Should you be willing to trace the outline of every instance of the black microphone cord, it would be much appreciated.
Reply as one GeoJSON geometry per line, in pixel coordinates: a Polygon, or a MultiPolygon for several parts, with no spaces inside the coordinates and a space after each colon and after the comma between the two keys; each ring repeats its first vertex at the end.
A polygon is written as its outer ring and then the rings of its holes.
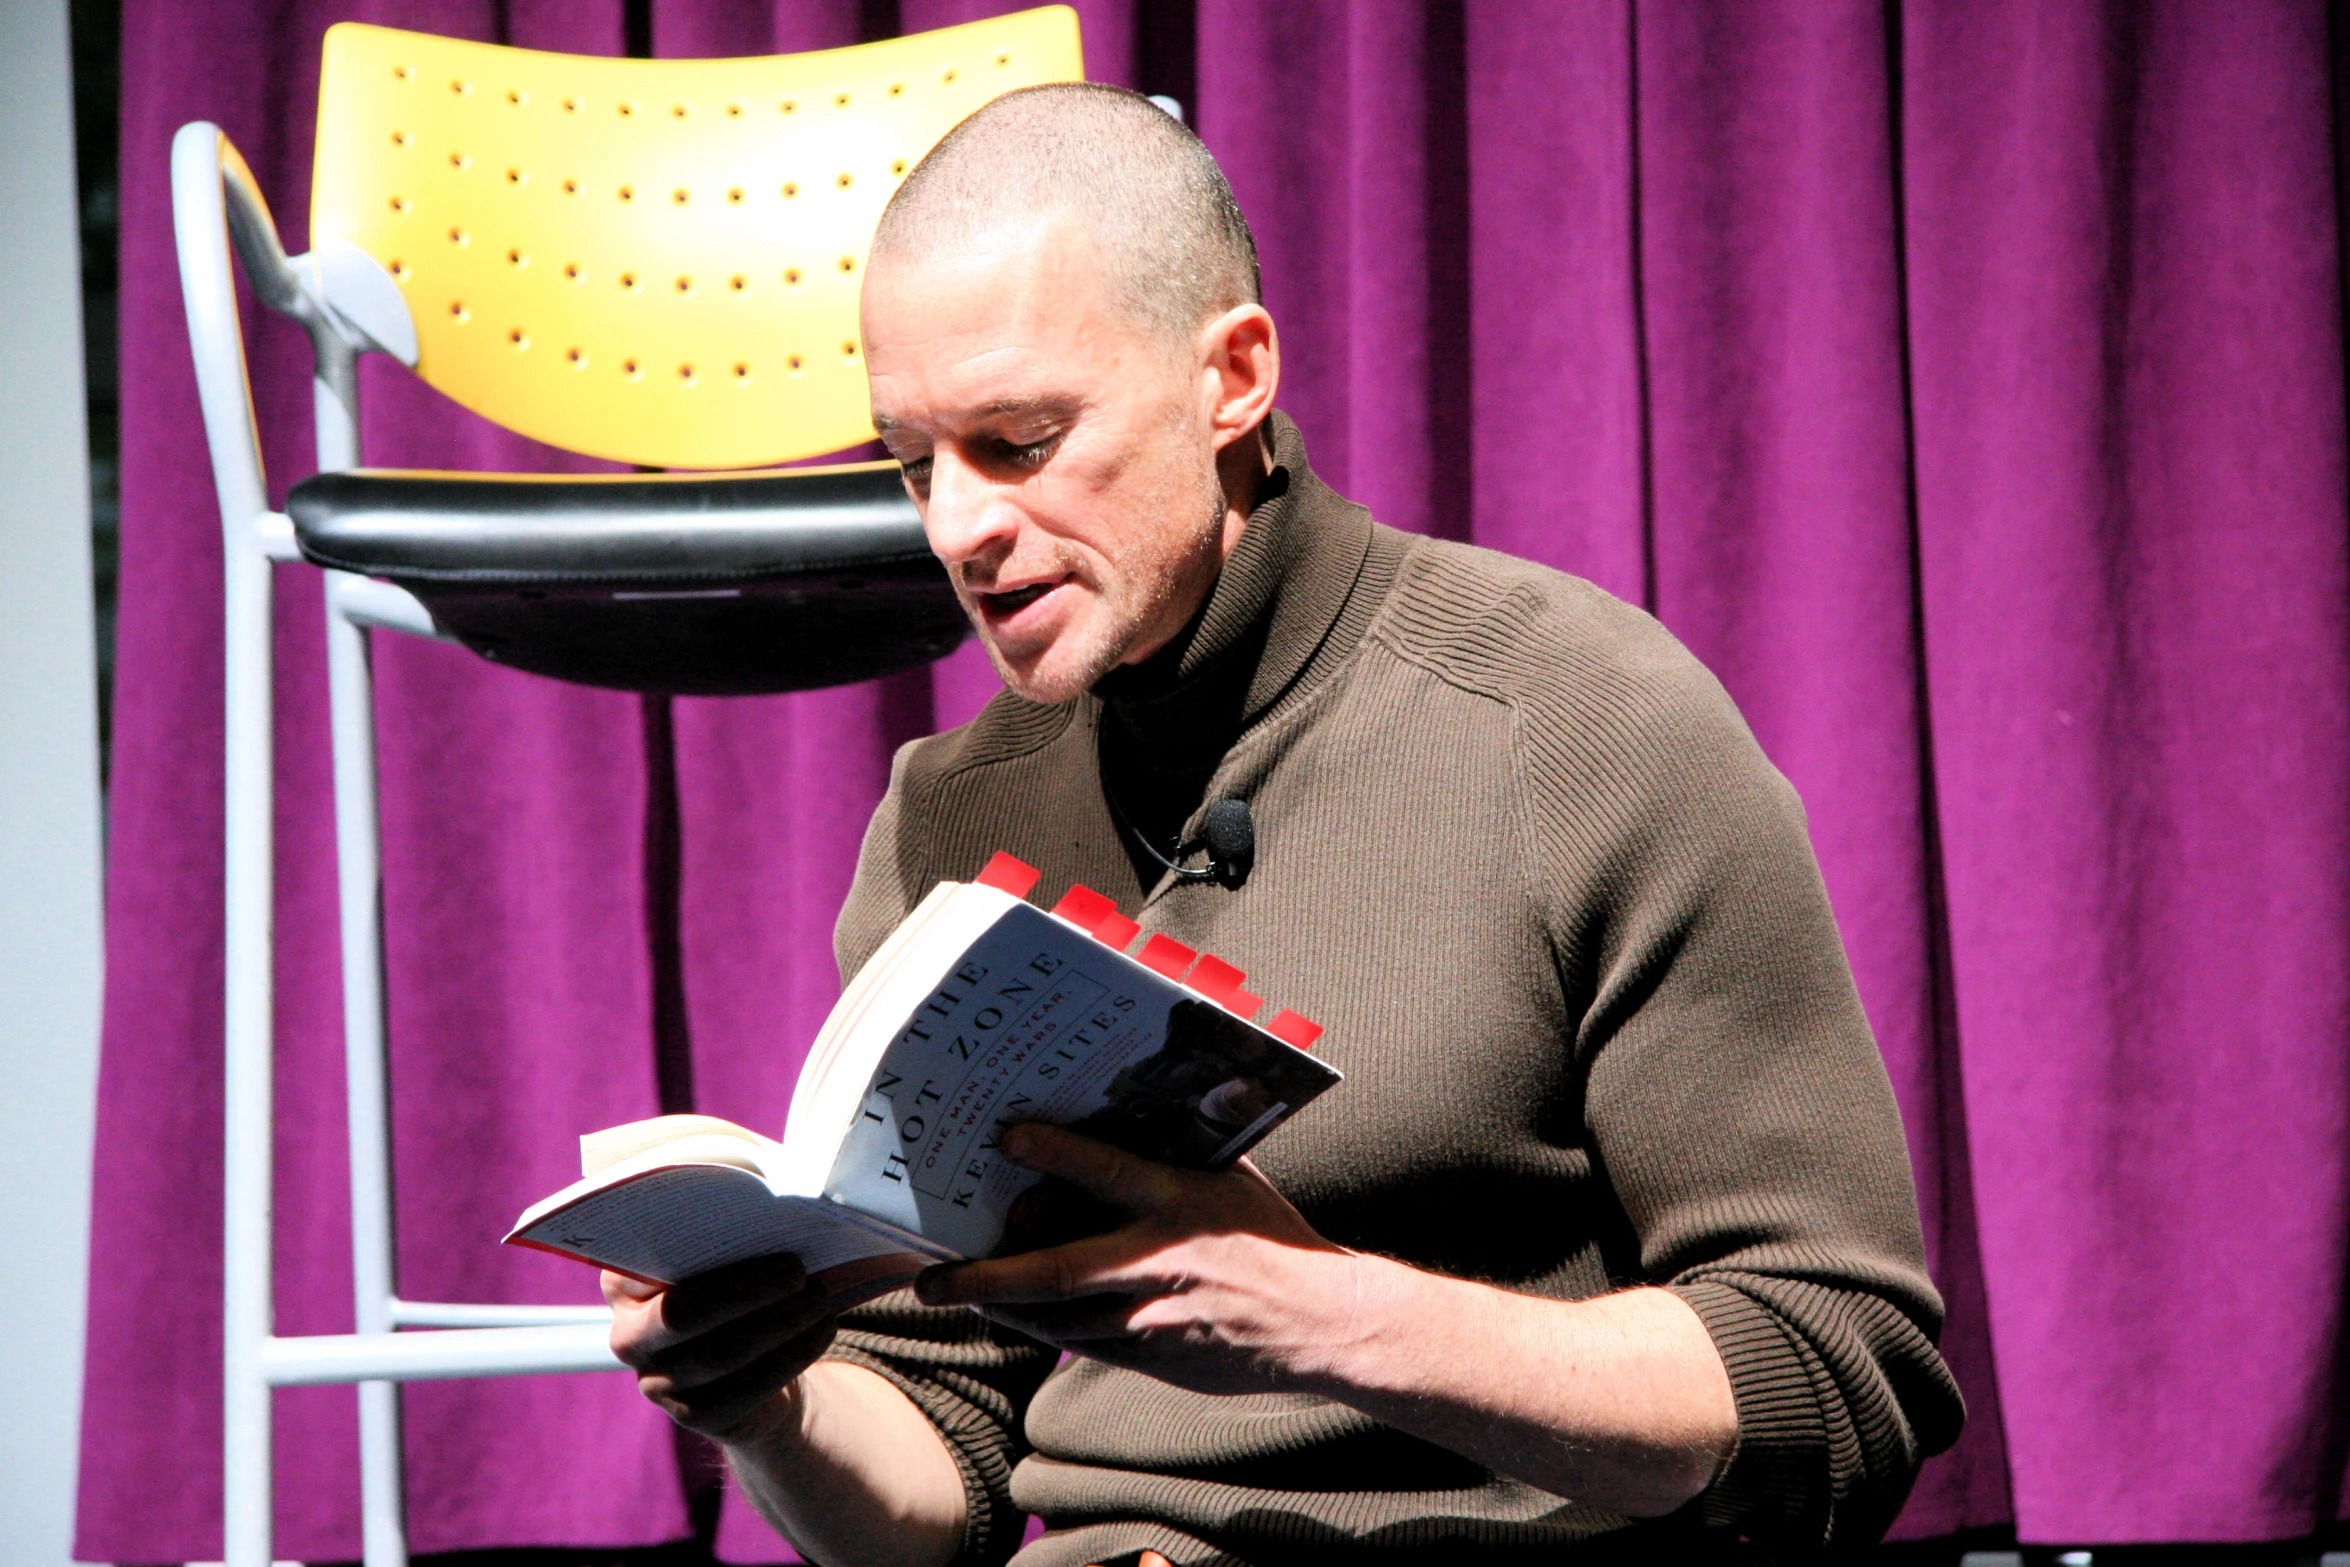
{"type": "Polygon", "coordinates": [[[1252,872],[1255,851],[1253,817],[1245,801],[1224,798],[1209,804],[1202,820],[1202,837],[1188,842],[1177,841],[1173,858],[1161,852],[1129,818],[1110,783],[1108,771],[1097,751],[1097,766],[1105,799],[1117,829],[1166,870],[1185,881],[1212,881],[1228,890],[1239,890],[1252,872]],[[1198,868],[1183,866],[1179,861],[1203,850],[1208,856],[1208,865],[1198,868]]]}

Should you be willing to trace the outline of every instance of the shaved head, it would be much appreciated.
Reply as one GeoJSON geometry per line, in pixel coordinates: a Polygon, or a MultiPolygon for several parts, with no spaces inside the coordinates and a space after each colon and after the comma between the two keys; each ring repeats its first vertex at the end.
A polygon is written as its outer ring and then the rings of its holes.
{"type": "Polygon", "coordinates": [[[1276,327],[1260,301],[1253,241],[1222,174],[1198,138],[1145,98],[1116,88],[1064,83],[1006,94],[971,115],[937,145],[894,194],[877,229],[860,308],[873,426],[902,469],[930,542],[1006,685],[1029,702],[1069,702],[1119,665],[1141,662],[1172,642],[1205,601],[1246,523],[1270,461],[1261,433],[1280,379],[1276,327]]]}
{"type": "Polygon", "coordinates": [[[1222,171],[1196,135],[1146,97],[1102,84],[1064,83],[1025,88],[994,99],[961,122],[918,163],[889,201],[874,238],[871,264],[939,260],[985,248],[1009,226],[1028,227],[1043,219],[1061,218],[1086,235],[1107,266],[1109,282],[1126,314],[1165,338],[1181,340],[1232,307],[1260,302],[1258,263],[1252,235],[1222,171]]]}

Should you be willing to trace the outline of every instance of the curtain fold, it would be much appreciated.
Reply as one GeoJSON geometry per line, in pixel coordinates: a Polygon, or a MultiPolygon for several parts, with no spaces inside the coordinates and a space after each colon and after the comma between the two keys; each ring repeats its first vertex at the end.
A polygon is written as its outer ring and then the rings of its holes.
{"type": "MultiPolygon", "coordinates": [[[[2250,1540],[2301,1535],[2337,1516],[2345,1476],[2344,1293],[2350,1231],[2350,572],[2334,19],[2318,0],[1903,0],[1293,0],[1086,0],[1088,74],[1179,98],[1230,174],[1259,236],[1295,414],[1322,473],[1389,522],[1574,570],[1656,613],[1720,676],[1803,799],[1858,982],[1901,1100],[1969,1431],[1925,1471],[1896,1533],[1914,1538],[2011,1520],[2027,1542],[2250,1540]]],[[[969,716],[996,685],[975,647],[914,676],[788,697],[643,705],[494,668],[452,648],[377,637],[401,1285],[411,1298],[590,1300],[586,1270],[492,1244],[516,1210],[566,1177],[577,1132],[659,1109],[666,1051],[674,1101],[772,1129],[835,987],[829,928],[896,745],[969,716]]],[[[79,1554],[112,1562],[218,1558],[220,753],[219,542],[172,256],[165,150],[177,124],[217,119],[252,160],[292,249],[302,248],[320,33],[346,17],[551,49],[621,53],[631,32],[622,0],[208,0],[126,10],[122,153],[123,548],[101,1111],[79,1554]]],[[[316,572],[278,567],[278,1323],[285,1332],[348,1330],[350,1296],[322,616],[316,572]]],[[[405,1393],[415,1548],[653,1544],[693,1530],[679,1445],[624,1377],[416,1384],[405,1393]]],[[[662,56],[818,49],[1012,10],[988,0],[650,0],[648,46],[662,56]]],[[[279,1397],[279,1555],[357,1555],[355,1404],[347,1388],[279,1397]]],[[[384,364],[365,372],[367,456],[380,463],[524,470],[585,466],[482,424],[384,364]]],[[[256,398],[275,493],[310,470],[306,346],[291,325],[247,311],[256,398]]],[[[730,1562],[794,1559],[731,1495],[717,1537],[730,1562]]]]}
{"type": "Polygon", "coordinates": [[[1936,1009],[1936,928],[1923,762],[1927,751],[1909,490],[1899,195],[1885,11],[1879,5],[1792,2],[1715,12],[1665,8],[1641,13],[1637,25],[1642,301],[1648,372],[1653,608],[1725,682],[1767,751],[1801,792],[1861,993],[1906,1114],[1935,1278],[1951,1295],[1950,1354],[1972,1396],[1962,1449],[1934,1469],[1903,1521],[1922,1534],[1996,1521],[2004,1515],[1999,1416],[1973,1278],[1962,1150],[1945,1137],[1944,1054],[1955,1047],[1936,1009]]]}
{"type": "Polygon", "coordinates": [[[1903,12],[1909,276],[1924,627],[1968,1121],[2018,1513],[2038,1538],[2215,1539],[2291,1535],[2332,1509],[2340,1493],[2345,1190],[2350,1184],[2344,901],[2350,866],[2340,244],[2327,13],[2316,5],[1917,5],[1903,12]]]}

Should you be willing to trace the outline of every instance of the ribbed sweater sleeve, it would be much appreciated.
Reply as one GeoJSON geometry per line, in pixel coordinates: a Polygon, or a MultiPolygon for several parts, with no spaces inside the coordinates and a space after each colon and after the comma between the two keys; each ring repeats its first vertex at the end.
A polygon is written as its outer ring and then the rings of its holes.
{"type": "Polygon", "coordinates": [[[1732,1460],[1695,1507],[1704,1521],[1786,1549],[1874,1540],[1896,1514],[1923,1457],[1953,1442],[1964,1412],[1934,1345],[1942,1306],[1928,1278],[1898,1109],[1855,990],[1797,800],[1713,678],[1646,618],[1576,584],[1611,627],[1609,660],[1582,664],[1571,644],[1519,704],[1519,758],[1539,906],[1546,908],[1564,980],[1583,1005],[1573,1047],[1582,1058],[1587,1132],[1637,1239],[1638,1279],[1680,1293],[1708,1328],[1729,1372],[1740,1432],[1732,1460]]]}
{"type": "Polygon", "coordinates": [[[1011,1333],[964,1309],[922,1307],[908,1291],[899,1291],[848,1314],[825,1358],[863,1366],[892,1383],[929,1418],[943,1439],[962,1479],[966,1498],[965,1533],[953,1567],[979,1567],[1004,1561],[1018,1547],[1023,1516],[1010,1500],[1011,1472],[1028,1450],[1021,1436],[1023,1412],[1057,1357],[1046,1347],[1011,1333]]]}

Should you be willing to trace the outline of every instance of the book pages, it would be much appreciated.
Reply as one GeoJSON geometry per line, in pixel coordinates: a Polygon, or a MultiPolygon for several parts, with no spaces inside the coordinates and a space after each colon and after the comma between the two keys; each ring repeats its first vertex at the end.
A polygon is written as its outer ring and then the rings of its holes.
{"type": "Polygon", "coordinates": [[[729,1165],[684,1165],[651,1171],[621,1184],[597,1189],[515,1230],[509,1241],[576,1257],[654,1282],[673,1282],[755,1257],[792,1252],[812,1276],[851,1262],[906,1251],[904,1243],[876,1234],[821,1199],[775,1195],[761,1178],[729,1165]]]}

